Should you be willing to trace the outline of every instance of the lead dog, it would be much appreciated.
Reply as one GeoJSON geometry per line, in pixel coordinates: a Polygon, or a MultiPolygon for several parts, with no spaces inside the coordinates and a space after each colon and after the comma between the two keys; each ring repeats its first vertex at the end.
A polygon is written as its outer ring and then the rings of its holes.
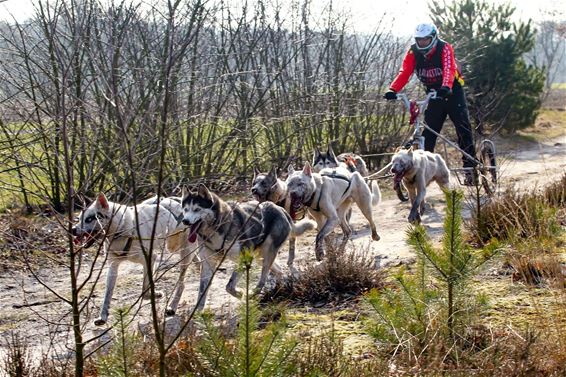
{"type": "MultiPolygon", "coordinates": [[[[181,223],[182,209],[180,202],[173,199],[162,199],[159,203],[154,199],[147,200],[135,206],[128,206],[108,201],[105,195],[101,193],[92,204],[79,214],[78,222],[73,226],[72,231],[76,243],[88,248],[97,240],[102,240],[108,264],[105,294],[99,317],[93,323],[98,326],[104,325],[108,319],[110,303],[117,278],[119,265],[125,260],[142,264],[144,268],[143,290],[142,294],[144,298],[149,298],[149,273],[153,271],[157,257],[164,249],[180,253],[180,273],[175,293],[168,308],[167,313],[174,313],[184,289],[184,279],[187,269],[195,254],[187,239],[187,231],[181,223]],[[148,264],[144,254],[150,252],[150,244],[152,244],[151,260],[148,264]]],[[[157,293],[157,298],[162,295],[157,293]]]]}
{"type": "MultiPolygon", "coordinates": [[[[257,251],[263,261],[261,275],[256,288],[258,294],[265,284],[270,268],[279,278],[282,274],[281,270],[275,262],[278,250],[289,237],[295,237],[314,227],[315,223],[310,220],[303,220],[294,225],[288,214],[280,207],[271,202],[260,203],[255,201],[240,204],[226,202],[217,195],[209,191],[205,185],[200,184],[196,192],[191,192],[184,188],[182,201],[183,211],[183,223],[189,227],[189,238],[198,237],[199,241],[199,256],[202,262],[201,269],[198,300],[196,309],[200,311],[204,307],[207,293],[214,270],[213,263],[217,264],[227,258],[237,261],[243,250],[257,251]]],[[[238,298],[242,295],[237,289],[238,271],[234,270],[226,287],[227,292],[238,298]]]]}
{"type": "Polygon", "coordinates": [[[296,211],[305,206],[311,215],[317,222],[319,231],[316,238],[315,252],[317,260],[321,261],[324,255],[323,241],[336,225],[340,224],[344,234],[344,238],[348,238],[351,233],[351,229],[347,221],[346,215],[354,201],[356,203],[370,224],[372,239],[376,241],[380,240],[372,215],[372,207],[377,206],[381,198],[380,190],[376,182],[372,181],[372,193],[359,173],[355,172],[346,177],[336,170],[326,169],[321,170],[320,174],[312,172],[311,165],[307,162],[302,170],[295,172],[291,166],[286,182],[289,195],[291,199],[291,207],[296,211]]]}
{"type": "Polygon", "coordinates": [[[394,179],[395,185],[399,185],[402,181],[407,189],[412,206],[407,220],[412,223],[421,221],[421,216],[424,212],[426,188],[433,180],[443,189],[448,187],[450,178],[450,172],[442,156],[436,153],[420,150],[415,150],[411,149],[401,149],[396,152],[392,159],[390,172],[394,174],[394,179]]]}

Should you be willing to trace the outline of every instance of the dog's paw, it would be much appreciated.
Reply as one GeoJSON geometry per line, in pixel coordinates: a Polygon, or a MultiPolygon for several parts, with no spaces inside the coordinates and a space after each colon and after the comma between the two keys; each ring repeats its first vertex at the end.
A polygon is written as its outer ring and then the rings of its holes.
{"type": "Polygon", "coordinates": [[[227,287],[227,292],[234,297],[241,299],[243,295],[242,292],[238,290],[233,288],[227,287]]]}
{"type": "Polygon", "coordinates": [[[415,210],[411,210],[411,213],[409,213],[409,217],[406,219],[412,224],[420,224],[421,220],[421,215],[419,215],[419,212],[416,208],[415,210]]]}
{"type": "Polygon", "coordinates": [[[300,275],[298,270],[294,267],[290,267],[290,275],[292,279],[298,279],[300,275]]]}
{"type": "MultiPolygon", "coordinates": [[[[155,299],[159,299],[163,297],[163,292],[161,291],[155,291],[154,295],[155,299]]],[[[143,294],[143,299],[151,299],[151,293],[149,292],[147,292],[143,294]]]]}
{"type": "Polygon", "coordinates": [[[322,261],[324,257],[324,251],[322,247],[322,245],[317,245],[315,248],[315,255],[318,262],[322,261]]]}
{"type": "Polygon", "coordinates": [[[409,215],[408,219],[409,223],[414,224],[412,225],[420,224],[421,222],[421,218],[419,214],[417,213],[415,214],[413,214],[409,215]]]}
{"type": "Polygon", "coordinates": [[[171,308],[167,308],[165,312],[165,315],[168,317],[174,316],[176,312],[175,310],[171,308]]]}
{"type": "Polygon", "coordinates": [[[372,232],[372,239],[375,241],[379,241],[380,239],[380,237],[378,233],[376,232],[372,232]]]}
{"type": "Polygon", "coordinates": [[[103,319],[99,317],[100,318],[95,319],[94,321],[94,325],[97,326],[102,326],[106,324],[106,320],[103,319]]]}

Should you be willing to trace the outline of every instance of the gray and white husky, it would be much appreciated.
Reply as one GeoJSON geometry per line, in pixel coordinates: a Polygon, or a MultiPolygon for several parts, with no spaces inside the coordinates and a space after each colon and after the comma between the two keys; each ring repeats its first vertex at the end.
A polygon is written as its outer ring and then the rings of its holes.
{"type": "Polygon", "coordinates": [[[366,163],[359,155],[352,153],[343,153],[337,156],[335,154],[330,144],[328,146],[326,152],[321,152],[317,146],[313,154],[312,168],[314,172],[319,172],[325,168],[336,168],[341,167],[351,172],[359,172],[363,178],[369,175],[366,163]]]}
{"type": "MultiPolygon", "coordinates": [[[[180,273],[176,290],[167,311],[174,313],[184,289],[184,278],[188,267],[196,253],[196,245],[190,245],[187,238],[187,229],[181,223],[182,209],[180,201],[164,198],[158,203],[153,197],[135,206],[128,206],[108,201],[105,195],[101,193],[92,204],[79,214],[77,223],[73,226],[72,231],[76,244],[82,244],[82,247],[90,247],[97,239],[102,241],[108,264],[105,294],[99,317],[93,322],[98,326],[105,324],[108,318],[110,304],[117,277],[119,264],[125,260],[142,264],[144,268],[143,291],[143,298],[149,298],[149,281],[148,274],[153,271],[158,256],[165,248],[170,252],[180,252],[180,273]],[[151,243],[153,247],[149,266],[144,255],[149,253],[151,243]]],[[[156,296],[162,296],[158,292],[156,296]]]]}
{"type": "Polygon", "coordinates": [[[319,231],[316,238],[315,252],[317,260],[322,260],[324,254],[323,241],[328,234],[334,229],[336,225],[341,224],[345,239],[352,233],[346,217],[353,202],[356,203],[370,224],[372,239],[376,241],[380,240],[372,214],[372,207],[378,205],[381,199],[381,193],[376,182],[372,181],[372,192],[358,172],[354,172],[349,175],[343,175],[339,170],[323,169],[320,173],[314,173],[308,161],[302,170],[296,171],[291,167],[286,181],[288,194],[291,199],[291,206],[294,211],[306,206],[311,216],[317,221],[319,231]]]}
{"type": "MultiPolygon", "coordinates": [[[[266,282],[269,270],[273,271],[277,277],[281,277],[282,271],[275,262],[278,251],[286,240],[290,237],[295,237],[316,226],[312,220],[303,220],[294,224],[284,209],[271,202],[260,203],[256,201],[242,203],[226,202],[217,195],[209,191],[205,185],[200,184],[195,193],[184,188],[182,200],[183,212],[183,223],[189,227],[189,239],[199,238],[199,257],[202,263],[201,268],[198,302],[195,309],[200,310],[204,307],[208,288],[217,264],[228,258],[234,261],[238,260],[243,250],[256,250],[262,261],[262,270],[256,289],[256,293],[260,292],[266,282]]],[[[237,290],[238,273],[235,268],[226,287],[227,292],[236,297],[241,297],[241,292],[237,290]]]]}

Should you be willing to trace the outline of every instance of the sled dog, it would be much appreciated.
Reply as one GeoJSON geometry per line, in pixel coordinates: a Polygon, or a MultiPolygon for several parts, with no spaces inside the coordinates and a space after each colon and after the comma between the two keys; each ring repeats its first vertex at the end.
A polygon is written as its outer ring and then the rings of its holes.
{"type": "MultiPolygon", "coordinates": [[[[183,224],[189,228],[189,239],[199,238],[199,257],[202,263],[201,268],[198,300],[196,309],[200,311],[204,307],[208,288],[216,265],[226,258],[237,261],[242,251],[247,249],[256,251],[262,260],[262,270],[255,292],[259,293],[265,284],[269,270],[273,271],[277,277],[281,277],[282,273],[275,261],[278,251],[286,240],[290,237],[295,237],[314,227],[314,222],[310,220],[302,220],[295,225],[284,209],[271,202],[261,202],[253,201],[239,204],[222,200],[219,196],[209,191],[205,185],[200,184],[195,193],[184,188],[182,200],[183,212],[183,224]]],[[[235,268],[226,287],[227,292],[236,297],[241,297],[241,292],[237,290],[238,273],[235,268]]]]}
{"type": "Polygon", "coordinates": [[[380,190],[376,182],[372,182],[372,193],[360,174],[356,172],[344,176],[339,169],[323,169],[318,173],[314,173],[308,161],[302,170],[296,171],[291,167],[286,182],[291,204],[292,211],[296,211],[305,206],[311,215],[317,222],[319,231],[316,238],[315,250],[317,260],[322,260],[324,254],[323,241],[339,222],[346,240],[352,232],[346,217],[352,203],[356,203],[370,224],[372,239],[376,241],[380,239],[372,215],[372,206],[377,206],[381,198],[380,190]]]}
{"type": "MultiPolygon", "coordinates": [[[[104,325],[108,319],[110,303],[118,274],[118,268],[121,262],[126,261],[140,263],[144,266],[143,293],[143,298],[150,298],[148,274],[152,272],[159,254],[165,249],[171,252],[180,252],[180,273],[175,293],[167,309],[167,314],[175,311],[184,289],[184,278],[188,267],[196,253],[196,245],[190,245],[187,241],[187,229],[181,224],[182,210],[180,200],[163,198],[158,204],[156,198],[149,199],[135,206],[128,206],[108,201],[105,195],[101,193],[92,204],[79,214],[78,221],[72,228],[72,233],[75,238],[75,244],[81,244],[85,248],[89,247],[97,240],[102,240],[108,263],[105,294],[99,317],[93,322],[98,326],[104,325]],[[150,265],[143,254],[149,252],[154,225],[153,246],[150,265]]],[[[157,297],[161,297],[161,293],[156,293],[157,297]]]]}
{"type": "Polygon", "coordinates": [[[366,163],[359,155],[352,153],[343,153],[337,156],[335,154],[330,144],[328,146],[326,152],[321,152],[317,146],[313,154],[312,168],[314,172],[319,172],[325,168],[336,168],[341,167],[348,170],[350,172],[359,172],[363,178],[369,175],[366,163]]]}
{"type": "MultiPolygon", "coordinates": [[[[261,203],[268,201],[272,202],[283,208],[292,218],[294,220],[295,216],[291,214],[290,199],[287,193],[287,187],[286,182],[277,177],[275,166],[267,173],[262,173],[256,168],[254,168],[254,174],[251,191],[256,200],[261,203]]],[[[297,276],[298,272],[294,267],[295,252],[296,246],[296,239],[292,234],[289,238],[289,251],[287,264],[293,276],[297,276]]]]}
{"type": "Polygon", "coordinates": [[[421,216],[424,212],[426,188],[433,180],[443,189],[448,187],[450,178],[450,172],[442,156],[436,153],[420,150],[415,150],[411,149],[399,149],[394,155],[391,162],[392,165],[390,170],[394,175],[394,181],[395,185],[400,185],[401,180],[407,189],[412,206],[407,220],[412,223],[421,221],[421,216]]]}

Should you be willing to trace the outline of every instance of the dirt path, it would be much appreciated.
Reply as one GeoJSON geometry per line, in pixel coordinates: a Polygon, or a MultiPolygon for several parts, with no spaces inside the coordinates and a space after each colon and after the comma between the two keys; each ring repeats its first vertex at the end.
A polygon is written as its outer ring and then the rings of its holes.
{"type": "MultiPolygon", "coordinates": [[[[69,353],[66,347],[72,339],[69,327],[61,324],[69,322],[69,307],[38,283],[35,277],[22,269],[5,272],[0,278],[0,339],[7,340],[11,331],[17,331],[35,351],[34,355],[38,355],[40,350],[65,356],[69,353]],[[17,306],[35,304],[31,306],[17,306]]],[[[503,186],[513,185],[520,188],[541,186],[566,172],[566,135],[545,143],[514,144],[501,140],[497,142],[499,149],[505,152],[500,159],[500,176],[503,186]]],[[[409,204],[401,202],[388,190],[379,206],[373,210],[381,240],[377,242],[371,241],[367,223],[356,206],[352,218],[352,224],[356,233],[349,242],[355,250],[368,250],[374,257],[379,257],[381,265],[410,263],[415,256],[405,242],[409,204]]],[[[142,272],[141,267],[130,263],[122,263],[111,309],[133,304],[141,292],[142,272]]],[[[443,194],[438,187],[432,184],[427,193],[428,208],[422,220],[432,238],[438,238],[442,233],[444,206],[443,194]]],[[[227,293],[224,288],[228,280],[231,266],[227,265],[229,271],[219,273],[214,281],[208,297],[207,307],[218,313],[233,311],[239,302],[227,293]]],[[[39,268],[38,274],[53,290],[68,298],[70,291],[68,273],[63,267],[55,268],[39,268]]],[[[97,315],[104,288],[105,271],[102,271],[101,280],[96,288],[94,301],[88,305],[84,320],[86,338],[100,334],[100,330],[91,323],[97,315]]],[[[197,269],[194,265],[189,271],[186,281],[187,285],[179,308],[180,312],[191,309],[195,303],[198,286],[197,269]]],[[[314,260],[314,231],[297,241],[297,261],[299,265],[306,260],[314,260]]],[[[157,283],[159,288],[170,294],[176,277],[175,272],[169,272],[157,283]]],[[[149,305],[145,302],[135,306],[145,320],[149,319],[149,305]]],[[[281,252],[277,262],[282,266],[286,266],[287,253],[281,252]]],[[[380,181],[381,185],[391,185],[391,181],[380,181]]],[[[87,266],[91,261],[87,258],[84,262],[87,266]]],[[[0,360],[4,357],[0,350],[0,360]]],[[[100,272],[100,266],[94,272],[100,272]]]]}

